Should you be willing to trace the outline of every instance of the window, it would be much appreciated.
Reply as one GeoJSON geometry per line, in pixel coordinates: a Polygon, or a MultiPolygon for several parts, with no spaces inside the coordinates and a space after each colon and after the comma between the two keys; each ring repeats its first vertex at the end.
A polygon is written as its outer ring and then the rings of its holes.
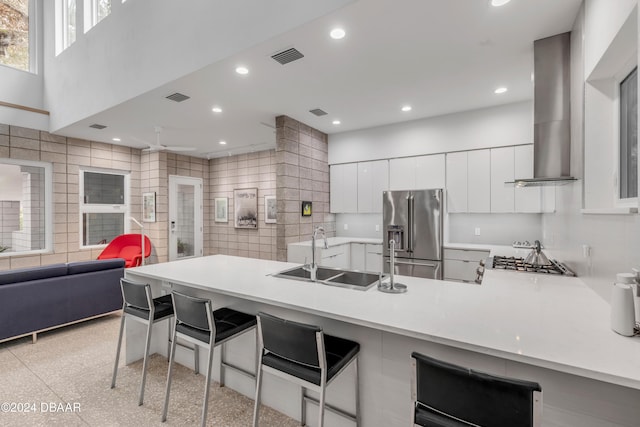
{"type": "Polygon", "coordinates": [[[637,135],[638,125],[637,94],[637,67],[620,83],[619,91],[620,97],[619,164],[619,199],[622,201],[632,201],[638,197],[638,154],[637,135]]]}
{"type": "Polygon", "coordinates": [[[76,0],[62,0],[62,29],[63,45],[63,49],[65,49],[75,42],[76,38],[76,0]]]}
{"type": "Polygon", "coordinates": [[[0,0],[0,64],[27,71],[31,71],[33,67],[31,59],[34,56],[30,44],[30,28],[34,26],[33,18],[30,12],[34,9],[33,5],[34,0],[0,0]]]}
{"type": "Polygon", "coordinates": [[[111,0],[85,0],[85,32],[86,32],[98,23],[109,15],[111,11],[111,0]]]}
{"type": "Polygon", "coordinates": [[[88,247],[106,244],[119,235],[126,233],[130,228],[127,220],[129,211],[129,174],[125,172],[92,170],[81,170],[80,175],[80,233],[81,247],[88,247]]]}
{"type": "Polygon", "coordinates": [[[41,253],[51,250],[52,232],[52,210],[51,206],[52,194],[52,169],[50,164],[17,160],[0,159],[0,256],[8,256],[31,253],[41,253]]]}

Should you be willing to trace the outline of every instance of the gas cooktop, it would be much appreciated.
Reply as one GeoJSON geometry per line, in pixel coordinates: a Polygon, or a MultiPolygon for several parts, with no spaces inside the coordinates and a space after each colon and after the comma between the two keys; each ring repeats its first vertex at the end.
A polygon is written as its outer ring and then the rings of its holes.
{"type": "Polygon", "coordinates": [[[546,274],[570,276],[574,277],[577,275],[564,265],[556,260],[550,260],[551,264],[549,265],[535,265],[527,263],[520,257],[514,257],[494,256],[488,258],[485,264],[485,268],[500,270],[514,271],[546,274]]]}

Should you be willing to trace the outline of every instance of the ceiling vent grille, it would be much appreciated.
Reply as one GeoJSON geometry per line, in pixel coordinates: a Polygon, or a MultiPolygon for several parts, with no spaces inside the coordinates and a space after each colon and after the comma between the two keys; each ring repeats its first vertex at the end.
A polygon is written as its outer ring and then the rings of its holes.
{"type": "Polygon", "coordinates": [[[168,99],[177,102],[182,102],[186,100],[190,99],[190,97],[186,95],[177,92],[165,97],[168,99]]]}
{"type": "Polygon", "coordinates": [[[283,65],[284,65],[304,57],[304,55],[295,48],[291,48],[275,54],[271,56],[273,59],[283,65]]]}
{"type": "Polygon", "coordinates": [[[99,124],[93,124],[88,127],[100,130],[105,129],[107,126],[99,124]]]}
{"type": "Polygon", "coordinates": [[[327,115],[328,113],[323,110],[319,108],[314,109],[310,110],[309,111],[309,112],[319,117],[327,115]]]}

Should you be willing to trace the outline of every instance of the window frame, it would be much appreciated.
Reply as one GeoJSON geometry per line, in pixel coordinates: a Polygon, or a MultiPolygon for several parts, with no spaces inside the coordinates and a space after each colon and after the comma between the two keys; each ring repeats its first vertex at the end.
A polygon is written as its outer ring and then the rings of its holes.
{"type": "Polygon", "coordinates": [[[78,191],[79,209],[78,227],[79,237],[79,249],[98,249],[106,247],[109,242],[105,244],[84,245],[83,220],[84,213],[122,213],[124,216],[124,228],[123,233],[129,233],[130,229],[129,219],[131,207],[130,203],[130,199],[131,190],[130,186],[131,172],[122,170],[96,168],[88,167],[81,167],[79,171],[79,187],[78,191]],[[84,203],[84,198],[85,178],[84,176],[85,172],[124,176],[124,203],[120,205],[108,204],[92,204],[84,203]]]}
{"type": "Polygon", "coordinates": [[[45,183],[45,234],[45,243],[44,248],[36,250],[13,252],[4,252],[0,253],[0,258],[44,254],[53,252],[53,167],[52,163],[16,159],[0,158],[0,164],[8,164],[22,166],[40,167],[44,169],[45,183]]]}
{"type": "MultiPolygon", "coordinates": [[[[622,135],[621,124],[622,112],[620,87],[623,81],[635,71],[638,72],[638,62],[634,57],[626,62],[614,76],[613,78],[615,86],[615,99],[614,118],[613,122],[614,128],[614,154],[613,158],[614,164],[614,207],[620,208],[638,207],[638,196],[630,198],[620,198],[620,190],[622,178],[622,172],[620,167],[621,161],[621,156],[627,153],[622,153],[621,148],[622,141],[621,140],[622,135]]],[[[638,176],[640,180],[640,160],[637,163],[638,169],[638,176]]],[[[638,191],[640,194],[640,185],[638,185],[638,191]]]]}
{"type": "Polygon", "coordinates": [[[17,68],[11,65],[0,63],[0,65],[14,70],[31,73],[32,74],[37,74],[37,69],[38,63],[37,59],[38,51],[38,42],[37,42],[39,33],[37,28],[38,24],[40,9],[36,0],[28,0],[29,25],[28,36],[28,53],[29,57],[28,62],[28,69],[17,68]]]}
{"type": "Polygon", "coordinates": [[[110,2],[109,14],[102,18],[103,19],[98,20],[98,0],[84,0],[84,33],[86,33],[104,19],[108,17],[113,11],[112,9],[113,5],[113,0],[109,0],[110,2]]]}

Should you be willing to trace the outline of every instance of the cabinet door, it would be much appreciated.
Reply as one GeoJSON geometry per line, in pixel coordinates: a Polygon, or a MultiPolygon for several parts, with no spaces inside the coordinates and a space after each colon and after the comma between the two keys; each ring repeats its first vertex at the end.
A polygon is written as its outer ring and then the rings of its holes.
{"type": "Polygon", "coordinates": [[[382,263],[382,244],[366,244],[366,271],[375,272],[381,272],[383,264],[382,263]]]}
{"type": "Polygon", "coordinates": [[[407,158],[391,159],[389,163],[389,178],[390,190],[406,190],[415,189],[415,178],[416,162],[414,157],[407,158]]]}
{"type": "Polygon", "coordinates": [[[505,147],[499,148],[491,149],[491,213],[510,213],[514,212],[514,184],[505,184],[505,182],[512,182],[514,179],[514,147],[505,147]]]}
{"type": "Polygon", "coordinates": [[[335,213],[357,213],[358,193],[358,167],[357,163],[348,163],[350,164],[332,165],[330,169],[330,212],[335,213]]]}
{"type": "Polygon", "coordinates": [[[477,150],[468,152],[468,157],[467,162],[468,166],[467,183],[467,204],[468,212],[475,213],[487,213],[491,211],[491,159],[490,150],[477,150]]]}
{"type": "Polygon", "coordinates": [[[468,207],[467,202],[467,152],[459,152],[457,153],[450,153],[446,155],[446,177],[447,211],[451,213],[462,213],[467,212],[468,207]]]}
{"type": "Polygon", "coordinates": [[[320,255],[321,259],[319,263],[322,266],[328,267],[332,267],[344,269],[349,269],[350,259],[350,245],[346,244],[346,245],[333,246],[328,249],[322,251],[320,255]]]}
{"type": "MultiPolygon", "coordinates": [[[[514,208],[515,212],[533,213],[538,213],[542,211],[541,202],[541,187],[520,187],[514,186],[514,208]]],[[[528,145],[518,146],[514,147],[514,177],[517,179],[528,179],[533,178],[533,145],[528,145]]]]}
{"type": "Polygon", "coordinates": [[[350,254],[350,269],[355,270],[366,271],[366,249],[364,243],[351,243],[350,254]]]}
{"type": "Polygon", "coordinates": [[[382,213],[382,192],[389,189],[388,180],[389,182],[388,161],[383,159],[382,161],[362,162],[358,163],[358,213],[382,213]]]}
{"type": "Polygon", "coordinates": [[[446,183],[445,164],[445,155],[442,154],[435,155],[421,156],[416,158],[416,164],[415,185],[414,189],[426,189],[445,188],[446,183]]]}

